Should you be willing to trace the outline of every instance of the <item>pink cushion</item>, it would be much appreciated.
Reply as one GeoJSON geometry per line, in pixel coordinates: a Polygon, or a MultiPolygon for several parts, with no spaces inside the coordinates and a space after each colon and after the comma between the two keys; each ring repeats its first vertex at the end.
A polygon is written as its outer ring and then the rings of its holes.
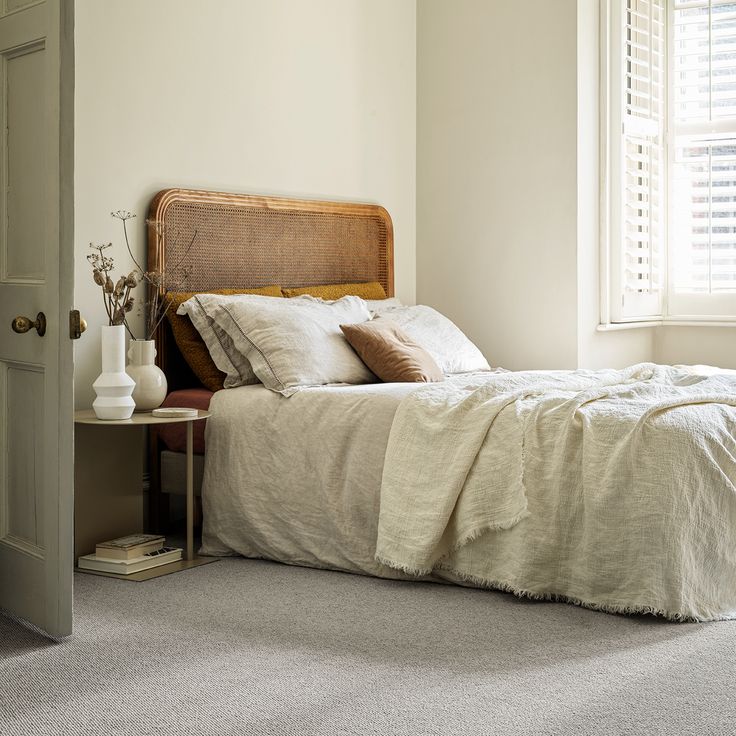
{"type": "MultiPolygon", "coordinates": [[[[184,407],[208,410],[213,391],[203,388],[192,388],[174,391],[168,395],[162,404],[163,407],[184,407]]],[[[186,452],[186,422],[159,425],[159,437],[167,449],[176,452],[186,452]]],[[[204,436],[206,420],[194,421],[193,445],[195,454],[204,454],[205,448],[204,436]]]]}

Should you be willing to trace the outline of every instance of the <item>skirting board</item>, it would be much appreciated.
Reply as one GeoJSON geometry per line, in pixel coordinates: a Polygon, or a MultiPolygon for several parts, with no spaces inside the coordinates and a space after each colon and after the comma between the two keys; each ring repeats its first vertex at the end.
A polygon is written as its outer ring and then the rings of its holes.
{"type": "Polygon", "coordinates": [[[178,560],[174,562],[127,575],[84,569],[75,567],[75,572],[95,575],[129,581],[138,582],[142,582],[162,576],[219,561],[219,558],[211,557],[195,557],[191,560],[178,560]]]}

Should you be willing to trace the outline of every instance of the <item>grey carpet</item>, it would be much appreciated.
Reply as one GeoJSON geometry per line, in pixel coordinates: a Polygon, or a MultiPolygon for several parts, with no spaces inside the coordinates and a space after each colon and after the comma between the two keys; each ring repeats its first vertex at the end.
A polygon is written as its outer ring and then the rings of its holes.
{"type": "Polygon", "coordinates": [[[675,624],[651,618],[614,616],[562,604],[519,600],[508,594],[429,584],[400,583],[240,559],[232,559],[140,584],[77,574],[75,635],[56,645],[0,616],[0,732],[3,736],[95,734],[146,735],[226,734],[251,735],[435,734],[445,736],[480,734],[736,734],[736,623],[675,624]]]}

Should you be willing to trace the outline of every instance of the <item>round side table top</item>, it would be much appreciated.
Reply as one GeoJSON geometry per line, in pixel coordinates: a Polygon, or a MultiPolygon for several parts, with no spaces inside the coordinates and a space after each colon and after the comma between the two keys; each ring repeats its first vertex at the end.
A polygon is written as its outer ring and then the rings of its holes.
{"type": "Polygon", "coordinates": [[[75,423],[84,424],[111,425],[142,425],[165,424],[184,422],[192,422],[207,418],[212,415],[209,411],[199,410],[197,416],[177,417],[154,417],[151,412],[134,412],[130,419],[122,420],[101,420],[96,417],[93,409],[75,411],[74,418],[75,423]]]}

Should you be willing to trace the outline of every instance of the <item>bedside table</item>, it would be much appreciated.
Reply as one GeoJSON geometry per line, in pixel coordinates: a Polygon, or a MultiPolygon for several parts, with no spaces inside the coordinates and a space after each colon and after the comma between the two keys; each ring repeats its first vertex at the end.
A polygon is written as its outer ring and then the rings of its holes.
{"type": "Polygon", "coordinates": [[[210,412],[199,409],[196,417],[154,417],[151,412],[134,413],[128,420],[99,420],[92,409],[75,412],[74,419],[76,427],[75,448],[75,562],[81,555],[94,553],[95,544],[104,540],[142,531],[144,527],[142,483],[143,445],[140,433],[127,428],[185,422],[187,426],[186,459],[186,547],[181,560],[130,575],[120,575],[87,570],[77,570],[82,572],[138,581],[213,562],[216,558],[195,557],[193,546],[193,430],[194,422],[210,417],[210,412]]]}

